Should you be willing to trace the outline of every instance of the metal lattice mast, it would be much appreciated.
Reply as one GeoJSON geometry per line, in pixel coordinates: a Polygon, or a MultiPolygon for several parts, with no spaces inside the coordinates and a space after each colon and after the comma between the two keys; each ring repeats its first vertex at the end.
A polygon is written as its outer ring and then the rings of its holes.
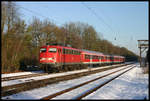
{"type": "Polygon", "coordinates": [[[145,50],[149,48],[149,45],[148,40],[138,40],[138,47],[140,50],[140,60],[139,58],[140,64],[140,68],[141,66],[141,58],[142,54],[145,50]]]}

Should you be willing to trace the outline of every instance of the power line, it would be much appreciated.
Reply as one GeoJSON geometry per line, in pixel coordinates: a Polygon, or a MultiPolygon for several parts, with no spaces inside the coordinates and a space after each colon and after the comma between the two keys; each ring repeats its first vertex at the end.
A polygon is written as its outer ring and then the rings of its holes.
{"type": "Polygon", "coordinates": [[[114,32],[111,26],[106,23],[96,12],[93,12],[95,11],[91,9],[93,8],[91,8],[85,4],[86,3],[81,2],[84,6],[94,14],[98,19],[99,20],[104,21],[102,22],[106,24],[104,25],[108,25],[106,26],[112,30],[110,31],[113,31],[114,32]]]}
{"type": "MultiPolygon", "coordinates": [[[[28,11],[32,13],[36,13],[36,14],[46,18],[49,19],[49,18],[38,13],[28,9],[23,7],[19,7],[22,8],[23,8],[23,9],[28,11]]],[[[66,33],[69,33],[68,29],[67,31],[66,29],[66,33]]],[[[51,31],[53,31],[57,28],[55,28],[51,31]]],[[[52,20],[51,18],[50,20],[52,20]]],[[[61,24],[60,22],[59,24],[61,24]]],[[[54,21],[54,20],[53,19],[53,21],[54,21]]]]}
{"type": "Polygon", "coordinates": [[[36,12],[23,7],[19,7],[25,10],[35,14],[38,15],[47,19],[49,19],[54,22],[58,22],[56,21],[54,21],[54,20],[42,15],[43,14],[40,14],[36,12]]]}

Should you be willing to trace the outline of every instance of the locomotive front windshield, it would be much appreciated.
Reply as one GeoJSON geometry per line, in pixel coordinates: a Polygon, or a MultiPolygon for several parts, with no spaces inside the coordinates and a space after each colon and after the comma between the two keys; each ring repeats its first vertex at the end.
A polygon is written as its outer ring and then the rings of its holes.
{"type": "Polygon", "coordinates": [[[49,48],[49,52],[57,53],[55,52],[57,52],[57,48],[49,48]]]}
{"type": "Polygon", "coordinates": [[[41,48],[40,51],[40,53],[45,52],[46,52],[46,48],[41,48]]]}

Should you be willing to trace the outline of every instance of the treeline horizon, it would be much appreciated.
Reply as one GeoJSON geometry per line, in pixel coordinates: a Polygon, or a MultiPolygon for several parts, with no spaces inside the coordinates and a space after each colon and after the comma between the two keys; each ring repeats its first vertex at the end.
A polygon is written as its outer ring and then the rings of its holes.
{"type": "Polygon", "coordinates": [[[97,32],[94,27],[86,23],[80,22],[70,22],[66,23],[61,26],[58,26],[48,19],[44,19],[42,22],[38,17],[33,17],[31,21],[28,25],[26,24],[25,20],[21,19],[21,14],[17,5],[13,2],[2,2],[1,5],[2,10],[1,21],[2,51],[2,72],[13,72],[18,71],[23,67],[27,66],[28,65],[39,65],[39,50],[41,46],[46,45],[46,43],[58,43],[71,45],[74,48],[83,49],[100,52],[105,54],[109,54],[125,56],[126,57],[126,61],[136,61],[138,60],[138,56],[134,53],[126,48],[113,45],[112,43],[107,40],[102,38],[101,33],[97,32]]]}

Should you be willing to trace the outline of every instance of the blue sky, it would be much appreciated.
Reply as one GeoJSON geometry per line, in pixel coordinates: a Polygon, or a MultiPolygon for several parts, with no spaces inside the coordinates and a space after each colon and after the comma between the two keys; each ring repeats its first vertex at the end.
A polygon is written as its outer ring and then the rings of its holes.
{"type": "Polygon", "coordinates": [[[26,23],[30,23],[32,19],[33,16],[35,16],[42,20],[46,18],[48,18],[52,21],[57,25],[60,26],[68,22],[76,22],[81,21],[79,22],[87,23],[95,28],[97,32],[101,33],[100,36],[116,45],[127,48],[135,53],[139,55],[138,43],[137,40],[141,40],[144,39],[148,40],[148,2],[128,2],[77,2],[43,2],[39,1],[41,2],[16,2],[18,6],[26,8],[24,9],[19,9],[22,15],[21,14],[22,19],[26,19],[26,23]],[[92,13],[86,6],[91,7],[89,8],[93,11],[92,13]],[[96,13],[97,17],[96,15],[95,17],[94,12],[96,13]]]}

